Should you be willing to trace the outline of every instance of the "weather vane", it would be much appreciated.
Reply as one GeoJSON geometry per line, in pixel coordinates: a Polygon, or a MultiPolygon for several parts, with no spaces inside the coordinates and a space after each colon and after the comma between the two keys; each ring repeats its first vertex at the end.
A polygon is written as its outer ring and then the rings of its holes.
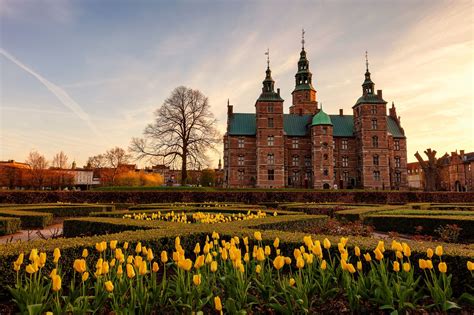
{"type": "Polygon", "coordinates": [[[267,68],[269,68],[270,61],[269,56],[269,50],[267,47],[267,52],[266,50],[265,54],[267,57],[267,68]]]}
{"type": "Polygon", "coordinates": [[[366,60],[366,70],[368,71],[369,62],[368,61],[368,53],[366,50],[365,54],[366,60]]]}
{"type": "Polygon", "coordinates": [[[304,39],[305,31],[303,27],[302,32],[302,40],[301,41],[302,45],[302,49],[304,49],[305,40],[304,39]]]}

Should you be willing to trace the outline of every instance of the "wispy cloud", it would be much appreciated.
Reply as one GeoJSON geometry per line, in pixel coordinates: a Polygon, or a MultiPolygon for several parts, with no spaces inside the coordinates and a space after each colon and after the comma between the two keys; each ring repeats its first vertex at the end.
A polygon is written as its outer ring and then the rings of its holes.
{"type": "Polygon", "coordinates": [[[66,107],[74,113],[87,124],[89,128],[93,131],[95,135],[102,139],[106,138],[99,131],[93,123],[88,115],[76,101],[72,99],[66,91],[55,84],[51,82],[42,76],[20,61],[8,52],[2,48],[0,48],[0,54],[28,73],[34,77],[44,85],[51,93],[55,95],[58,100],[66,107]]]}

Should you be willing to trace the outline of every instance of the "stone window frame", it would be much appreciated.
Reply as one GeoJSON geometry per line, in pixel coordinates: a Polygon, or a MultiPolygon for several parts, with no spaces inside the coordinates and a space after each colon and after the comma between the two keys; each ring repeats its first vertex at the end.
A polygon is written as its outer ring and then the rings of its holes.
{"type": "Polygon", "coordinates": [[[268,105],[267,108],[268,113],[273,113],[274,111],[274,106],[272,105],[268,105]]]}
{"type": "Polygon", "coordinates": [[[245,158],[243,154],[240,154],[238,157],[238,165],[241,166],[245,165],[245,158]]]}
{"type": "Polygon", "coordinates": [[[308,155],[304,157],[305,163],[305,167],[311,167],[311,156],[308,155]]]}
{"type": "Polygon", "coordinates": [[[376,181],[380,181],[381,179],[380,175],[380,171],[376,171],[378,170],[374,171],[373,172],[373,179],[376,181]]]}
{"type": "Polygon", "coordinates": [[[267,172],[267,178],[269,181],[273,181],[274,179],[274,169],[268,169],[267,172]]]}
{"type": "Polygon", "coordinates": [[[244,181],[245,177],[245,170],[241,169],[239,169],[238,172],[238,180],[240,181],[244,181]]]}
{"type": "Polygon", "coordinates": [[[348,167],[349,161],[349,160],[348,156],[343,156],[342,159],[342,166],[344,167],[348,167]]]}
{"type": "Polygon", "coordinates": [[[270,165],[274,165],[275,163],[275,155],[272,153],[268,153],[267,156],[267,164],[270,165]]]}
{"type": "Polygon", "coordinates": [[[343,150],[347,150],[348,148],[348,140],[346,139],[342,139],[341,142],[341,149],[343,150]]]}
{"type": "Polygon", "coordinates": [[[374,156],[373,154],[373,165],[375,166],[379,166],[380,160],[379,155],[375,154],[374,156]]]}
{"type": "Polygon", "coordinates": [[[294,149],[298,149],[299,147],[299,139],[297,138],[292,138],[292,148],[294,149]]]}
{"type": "Polygon", "coordinates": [[[399,156],[395,156],[394,161],[395,159],[395,168],[401,168],[401,157],[399,156]]]}
{"type": "Polygon", "coordinates": [[[399,151],[400,149],[400,141],[399,139],[395,139],[394,142],[394,150],[399,151]]]}
{"type": "Polygon", "coordinates": [[[267,135],[267,146],[274,146],[274,137],[273,135],[269,135],[268,137],[267,135]]]}
{"type": "Polygon", "coordinates": [[[238,140],[238,148],[244,148],[245,146],[245,138],[243,137],[239,137],[238,140]]]}
{"type": "Polygon", "coordinates": [[[371,108],[371,113],[372,115],[376,115],[377,113],[377,106],[376,105],[372,105],[371,108]]]}
{"type": "Polygon", "coordinates": [[[372,120],[371,129],[373,130],[377,130],[378,128],[378,123],[376,118],[373,118],[372,120]]]}
{"type": "Polygon", "coordinates": [[[372,137],[372,145],[374,148],[378,148],[378,135],[377,137],[376,135],[372,137]]]}
{"type": "Polygon", "coordinates": [[[399,171],[395,172],[395,183],[399,183],[397,184],[401,183],[401,173],[402,172],[399,171]]]}
{"type": "Polygon", "coordinates": [[[293,155],[292,158],[292,166],[299,166],[299,155],[293,155]]]}

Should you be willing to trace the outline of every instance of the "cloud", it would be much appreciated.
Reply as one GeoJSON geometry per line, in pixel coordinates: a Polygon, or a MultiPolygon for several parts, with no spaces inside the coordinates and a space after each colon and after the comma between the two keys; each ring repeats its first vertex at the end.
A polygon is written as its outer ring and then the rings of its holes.
{"type": "Polygon", "coordinates": [[[103,139],[105,138],[98,130],[91,120],[89,116],[76,101],[71,98],[67,92],[58,86],[48,80],[24,64],[17,59],[12,55],[2,48],[0,48],[0,54],[34,77],[44,85],[51,93],[55,95],[60,102],[74,113],[87,124],[94,134],[103,139]]]}

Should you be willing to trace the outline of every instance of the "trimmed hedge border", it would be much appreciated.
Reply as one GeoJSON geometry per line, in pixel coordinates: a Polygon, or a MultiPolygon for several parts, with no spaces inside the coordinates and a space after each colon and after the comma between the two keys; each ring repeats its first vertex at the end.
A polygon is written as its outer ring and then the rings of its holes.
{"type": "Polygon", "coordinates": [[[346,210],[337,211],[334,216],[339,220],[355,221],[362,220],[364,216],[384,211],[391,211],[396,210],[401,208],[401,206],[387,206],[371,207],[363,207],[346,210]]]}
{"type": "Polygon", "coordinates": [[[403,204],[417,202],[442,203],[461,203],[474,202],[474,192],[448,192],[378,191],[310,191],[274,191],[270,190],[262,191],[210,191],[212,192],[171,190],[169,191],[122,191],[118,192],[110,191],[6,191],[0,192],[0,203],[38,203],[65,202],[80,203],[84,202],[93,203],[134,203],[138,204],[164,202],[234,202],[254,204],[265,202],[321,202],[387,204],[403,204]]]}
{"type": "Polygon", "coordinates": [[[13,210],[6,210],[0,209],[0,216],[11,217],[15,217],[20,219],[21,223],[21,229],[27,229],[31,228],[36,229],[41,229],[51,224],[53,220],[53,215],[50,213],[40,213],[27,211],[13,210]]]}
{"type": "Polygon", "coordinates": [[[0,235],[6,235],[13,234],[20,230],[20,228],[21,222],[19,218],[13,217],[0,217],[0,235]]]}
{"type": "Polygon", "coordinates": [[[114,211],[116,206],[110,205],[64,205],[54,206],[30,205],[22,206],[16,205],[16,206],[1,208],[3,210],[9,210],[30,211],[44,213],[51,213],[55,217],[73,217],[88,216],[92,212],[101,212],[114,211]]]}
{"type": "Polygon", "coordinates": [[[364,223],[374,226],[376,230],[389,232],[394,231],[401,233],[414,234],[418,225],[423,227],[422,234],[436,235],[435,230],[441,226],[444,226],[448,224],[455,224],[462,229],[459,236],[461,238],[465,241],[474,240],[474,216],[453,216],[445,215],[441,216],[431,215],[396,215],[376,214],[363,217],[364,223]]]}

